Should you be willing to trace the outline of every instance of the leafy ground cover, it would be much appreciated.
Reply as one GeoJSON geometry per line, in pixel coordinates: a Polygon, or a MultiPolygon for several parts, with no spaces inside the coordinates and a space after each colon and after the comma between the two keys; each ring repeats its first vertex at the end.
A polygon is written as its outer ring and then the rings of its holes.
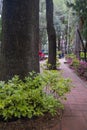
{"type": "Polygon", "coordinates": [[[28,118],[30,119],[34,117],[42,116],[47,112],[51,114],[51,115],[55,115],[56,113],[56,109],[63,109],[63,106],[61,102],[60,103],[60,98],[64,96],[65,94],[66,93],[70,91],[70,81],[71,80],[62,78],[58,72],[56,71],[45,71],[41,74],[35,74],[34,72],[29,74],[29,76],[25,78],[25,81],[20,80],[18,76],[16,76],[10,80],[6,83],[4,82],[0,82],[0,116],[2,120],[11,120],[23,118],[28,118]],[[50,93],[48,94],[44,91],[43,91],[45,87],[50,87],[50,90],[52,90],[52,92],[56,92],[58,94],[59,98],[57,100],[54,96],[54,93],[50,93]]]}
{"type": "Polygon", "coordinates": [[[3,129],[10,130],[26,130],[26,128],[30,129],[41,130],[48,130],[56,123],[62,118],[62,114],[64,107],[62,103],[61,104],[61,99],[66,99],[66,98],[65,94],[71,91],[71,81],[68,79],[64,79],[61,75],[61,73],[56,70],[44,70],[43,73],[37,74],[35,72],[29,73],[29,76],[24,78],[26,79],[24,81],[20,80],[18,76],[13,77],[11,81],[10,79],[7,83],[1,81],[0,84],[0,129],[5,130],[3,129]]]}

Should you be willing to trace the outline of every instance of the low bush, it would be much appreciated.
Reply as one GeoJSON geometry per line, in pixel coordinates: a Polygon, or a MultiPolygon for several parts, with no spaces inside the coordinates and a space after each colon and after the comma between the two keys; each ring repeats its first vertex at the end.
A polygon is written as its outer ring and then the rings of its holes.
{"type": "MultiPolygon", "coordinates": [[[[47,58],[45,62],[41,67],[44,69],[48,69],[48,71],[51,67],[51,69],[55,67],[53,66],[52,65],[48,63],[48,59],[47,58]]],[[[60,63],[58,58],[56,58],[56,68],[57,70],[60,66],[60,63]]]]}
{"type": "Polygon", "coordinates": [[[77,58],[73,58],[75,59],[72,59],[72,61],[70,65],[72,67],[77,70],[80,64],[80,62],[77,58]]]}
{"type": "MultiPolygon", "coordinates": [[[[80,53],[80,58],[83,59],[84,59],[85,55],[85,53],[83,52],[80,53]]],[[[87,51],[86,53],[86,58],[87,56],[87,51]]]]}
{"type": "Polygon", "coordinates": [[[57,71],[50,71],[46,70],[46,71],[40,74],[35,74],[35,72],[29,73],[29,76],[24,78],[26,79],[24,81],[20,80],[18,76],[13,77],[11,81],[10,79],[7,83],[1,81],[0,84],[0,119],[4,121],[5,120],[13,120],[23,118],[28,118],[30,119],[34,117],[42,116],[46,113],[50,113],[55,116],[57,109],[63,109],[63,106],[61,102],[60,103],[60,98],[64,96],[65,94],[66,93],[70,91],[70,81],[67,79],[63,79],[57,71]],[[49,86],[49,89],[51,89],[56,92],[59,96],[58,100],[54,97],[54,93],[49,93],[48,95],[46,91],[44,91],[44,89],[49,86]]]}
{"type": "Polygon", "coordinates": [[[66,59],[68,63],[70,66],[71,67],[75,69],[79,69],[78,68],[80,64],[79,58],[78,60],[76,57],[76,55],[72,54],[68,54],[67,56],[66,54],[66,59]]]}
{"type": "MultiPolygon", "coordinates": [[[[77,74],[87,80],[87,62],[86,61],[82,61],[78,60],[74,54],[69,54],[71,55],[66,55],[66,59],[71,69],[72,68],[73,68],[77,74]]],[[[81,53],[82,55],[85,53],[81,53]]]]}
{"type": "Polygon", "coordinates": [[[72,59],[76,58],[76,55],[72,53],[73,54],[68,54],[64,57],[67,59],[70,59],[68,58],[72,59]]]}
{"type": "Polygon", "coordinates": [[[79,75],[87,79],[87,62],[83,61],[80,61],[79,67],[78,67],[77,71],[78,75],[79,75]]]}

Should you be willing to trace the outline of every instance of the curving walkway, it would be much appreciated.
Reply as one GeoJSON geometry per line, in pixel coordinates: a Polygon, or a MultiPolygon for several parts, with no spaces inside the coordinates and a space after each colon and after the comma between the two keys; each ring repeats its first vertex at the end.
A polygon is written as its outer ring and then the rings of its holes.
{"type": "Polygon", "coordinates": [[[65,108],[63,117],[58,126],[55,127],[54,130],[87,130],[87,84],[76,75],[73,71],[73,70],[70,69],[67,64],[64,64],[65,59],[60,59],[61,64],[61,68],[63,71],[63,75],[65,78],[68,77],[72,79],[72,84],[74,84],[75,88],[72,88],[71,92],[68,94],[67,95],[67,101],[64,102],[65,108]]]}

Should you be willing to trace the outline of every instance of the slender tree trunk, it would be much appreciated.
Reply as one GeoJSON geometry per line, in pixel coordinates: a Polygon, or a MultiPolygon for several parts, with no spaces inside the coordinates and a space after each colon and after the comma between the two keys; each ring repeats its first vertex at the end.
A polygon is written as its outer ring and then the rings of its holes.
{"type": "Polygon", "coordinates": [[[34,1],[28,0],[3,0],[3,4],[2,21],[2,42],[1,51],[3,60],[2,61],[2,72],[0,76],[0,80],[7,80],[11,78],[15,75],[19,75],[22,80],[29,72],[34,71],[39,72],[39,58],[38,54],[39,48],[39,0],[32,0],[34,1]]]}
{"type": "Polygon", "coordinates": [[[60,51],[60,33],[58,36],[58,51],[60,51]]]}
{"type": "Polygon", "coordinates": [[[80,58],[80,38],[78,32],[78,27],[76,27],[76,34],[75,47],[75,51],[74,52],[77,58],[80,58]]]}
{"type": "Polygon", "coordinates": [[[53,0],[46,0],[46,11],[47,25],[48,41],[49,43],[49,50],[48,63],[51,64],[52,67],[49,69],[56,69],[56,35],[55,30],[53,24],[53,0]]]}

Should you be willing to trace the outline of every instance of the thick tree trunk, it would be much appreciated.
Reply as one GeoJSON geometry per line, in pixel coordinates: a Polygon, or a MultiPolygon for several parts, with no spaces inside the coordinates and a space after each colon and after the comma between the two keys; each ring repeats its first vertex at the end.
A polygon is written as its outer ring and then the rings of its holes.
{"type": "Polygon", "coordinates": [[[19,75],[21,77],[19,78],[24,78],[29,72],[34,71],[39,72],[39,58],[38,54],[39,48],[39,0],[32,0],[34,1],[28,0],[3,0],[3,4],[2,23],[2,42],[1,51],[3,59],[2,62],[2,72],[0,76],[0,80],[7,80],[11,78],[15,75],[19,75]]]}
{"type": "Polygon", "coordinates": [[[52,68],[51,66],[51,69],[56,69],[56,35],[55,30],[53,24],[53,1],[51,0],[46,0],[46,11],[47,25],[48,41],[49,43],[49,50],[48,63],[51,64],[52,68]]]}

